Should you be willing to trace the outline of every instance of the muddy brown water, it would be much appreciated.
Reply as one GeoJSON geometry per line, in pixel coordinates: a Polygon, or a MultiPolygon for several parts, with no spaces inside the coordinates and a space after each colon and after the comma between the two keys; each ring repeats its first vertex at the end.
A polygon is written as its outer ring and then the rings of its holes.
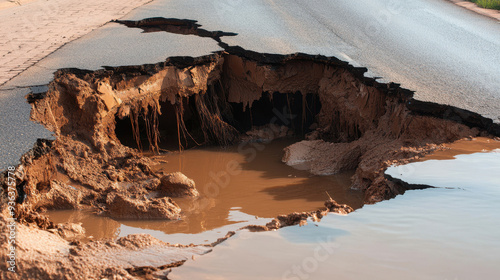
{"type": "Polygon", "coordinates": [[[301,211],[311,211],[322,207],[329,194],[339,203],[345,203],[356,209],[363,206],[363,196],[361,192],[350,189],[352,172],[348,172],[330,176],[313,176],[306,171],[297,170],[282,163],[283,148],[295,142],[295,139],[277,140],[270,143],[248,143],[226,148],[213,147],[193,149],[154,157],[157,161],[168,162],[152,167],[158,171],[173,172],[180,171],[195,181],[200,194],[200,198],[178,198],[174,199],[183,210],[183,219],[178,221],[134,220],[116,220],[95,215],[86,211],[49,211],[48,215],[54,223],[81,222],[88,236],[95,238],[114,238],[132,233],[148,233],[167,242],[196,242],[211,241],[224,234],[229,230],[234,230],[248,224],[263,224],[278,215],[301,211]],[[208,231],[212,232],[198,238],[183,238],[188,235],[200,234],[208,231]]]}
{"type": "Polygon", "coordinates": [[[456,155],[467,154],[490,151],[496,149],[500,149],[500,138],[496,138],[497,140],[485,137],[476,137],[478,138],[462,139],[445,145],[448,149],[437,151],[424,157],[420,158],[419,162],[420,161],[434,159],[438,160],[453,159],[456,155]]]}

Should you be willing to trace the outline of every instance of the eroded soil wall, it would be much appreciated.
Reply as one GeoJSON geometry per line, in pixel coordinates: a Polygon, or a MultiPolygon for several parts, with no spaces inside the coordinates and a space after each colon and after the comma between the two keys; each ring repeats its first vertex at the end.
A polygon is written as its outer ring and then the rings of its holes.
{"type": "Polygon", "coordinates": [[[486,127],[471,127],[456,121],[416,114],[407,106],[412,100],[412,93],[393,84],[383,84],[363,77],[363,71],[331,58],[309,56],[300,54],[257,59],[244,55],[224,52],[197,58],[170,58],[165,62],[154,65],[109,68],[97,71],[66,69],[57,72],[48,92],[32,100],[33,109],[32,118],[55,132],[58,137],[47,152],[35,159],[27,157],[25,161],[27,202],[22,206],[28,209],[51,208],[78,208],[78,204],[85,203],[106,211],[112,193],[124,191],[139,195],[144,185],[155,184],[160,176],[149,169],[150,160],[141,156],[137,151],[122,144],[117,134],[134,141],[138,147],[159,153],[162,142],[174,142],[183,147],[201,144],[230,144],[238,141],[240,134],[255,124],[260,125],[274,117],[285,122],[298,133],[307,133],[308,140],[322,140],[329,143],[329,161],[320,163],[312,172],[318,174],[339,172],[348,169],[357,169],[352,187],[365,190],[367,203],[386,199],[403,192],[383,178],[381,171],[395,160],[406,160],[437,148],[439,144],[478,134],[486,127]],[[55,171],[63,173],[85,187],[71,195],[65,194],[64,203],[54,203],[57,187],[53,178],[55,171]],[[119,128],[129,126],[126,135],[117,130],[117,120],[126,120],[119,128]],[[290,99],[303,98],[300,107],[290,105],[290,99]]]}

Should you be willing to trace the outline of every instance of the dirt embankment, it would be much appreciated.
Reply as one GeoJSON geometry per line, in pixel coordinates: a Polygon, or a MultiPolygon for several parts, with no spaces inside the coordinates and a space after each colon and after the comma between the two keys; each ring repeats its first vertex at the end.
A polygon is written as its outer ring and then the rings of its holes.
{"type": "MultiPolygon", "coordinates": [[[[239,139],[239,135],[257,122],[269,122],[283,107],[290,126],[297,132],[308,132],[306,141],[288,147],[284,160],[290,164],[306,163],[313,174],[329,174],[356,169],[352,187],[365,191],[367,204],[390,198],[405,191],[389,183],[383,178],[382,171],[395,161],[405,161],[439,148],[439,144],[478,134],[492,128],[490,124],[456,114],[449,108],[445,114],[453,118],[463,117],[455,121],[424,115],[427,104],[415,105],[410,92],[392,84],[384,84],[362,77],[362,71],[334,59],[300,54],[285,56],[266,56],[262,61],[240,54],[230,54],[225,52],[198,58],[172,58],[163,63],[133,67],[121,67],[93,72],[69,69],[59,71],[46,94],[33,102],[33,118],[57,133],[58,137],[49,153],[36,160],[38,164],[26,165],[28,199],[40,199],[39,193],[49,193],[58,187],[49,176],[59,170],[86,187],[77,193],[80,197],[105,211],[114,199],[113,194],[125,190],[131,196],[140,197],[158,189],[162,176],[151,171],[151,161],[122,144],[118,136],[117,121],[130,122],[131,131],[136,147],[148,146],[152,152],[161,151],[161,143],[171,140],[188,147],[190,142],[224,144],[234,143],[239,139]],[[318,114],[310,118],[311,105],[309,101],[311,95],[319,99],[318,114]],[[169,130],[169,122],[174,124],[174,129],[169,130]]],[[[43,204],[27,201],[27,205],[51,207],[43,204]]]]}
{"type": "MultiPolygon", "coordinates": [[[[405,187],[389,181],[382,175],[385,168],[394,163],[403,163],[440,148],[440,144],[471,136],[500,134],[498,126],[474,113],[447,106],[420,102],[412,99],[412,93],[394,84],[384,84],[363,76],[366,69],[353,67],[337,59],[303,54],[283,55],[261,54],[225,45],[226,51],[198,58],[174,57],[153,65],[118,67],[95,71],[65,69],[57,71],[47,93],[27,97],[33,107],[32,118],[53,131],[58,139],[52,142],[40,140],[32,151],[23,157],[17,182],[21,186],[16,211],[21,232],[53,241],[55,250],[49,254],[42,254],[20,241],[22,276],[32,275],[67,278],[73,270],[76,277],[106,277],[107,273],[120,273],[125,279],[138,271],[149,275],[167,264],[157,264],[155,269],[136,269],[142,265],[105,264],[92,267],[83,276],[76,273],[78,267],[93,266],[81,254],[92,255],[125,245],[117,243],[91,243],[90,248],[79,250],[84,245],[66,242],[58,236],[39,229],[49,229],[56,233],[65,231],[64,227],[52,224],[43,214],[44,209],[74,209],[89,207],[100,213],[118,218],[181,219],[181,210],[175,203],[175,197],[198,195],[194,183],[181,174],[163,174],[152,171],[153,160],[143,156],[136,149],[147,148],[154,153],[164,151],[164,143],[175,143],[179,149],[200,144],[230,144],[238,141],[241,134],[254,127],[270,123],[286,126],[297,134],[305,135],[307,139],[287,148],[284,161],[291,165],[303,164],[314,174],[329,174],[355,169],[352,187],[365,191],[365,203],[373,203],[404,193],[405,187]],[[45,270],[36,264],[43,262],[53,263],[55,269],[45,270]],[[59,180],[58,173],[69,177],[74,184],[59,180]],[[70,258],[71,264],[56,263],[61,259],[70,258]],[[113,268],[123,267],[120,271],[107,271],[113,268]],[[69,271],[56,267],[71,267],[69,271]]],[[[319,218],[324,212],[298,213],[280,217],[262,229],[267,230],[298,223],[309,216],[319,218]]],[[[348,213],[350,207],[329,201],[327,207],[329,211],[348,213]]],[[[169,246],[154,243],[158,250],[170,250],[169,246]]],[[[221,38],[221,33],[211,33],[206,36],[221,38]]],[[[129,248],[121,249],[112,254],[122,254],[129,248]]],[[[2,217],[2,233],[7,225],[2,217]]]]}

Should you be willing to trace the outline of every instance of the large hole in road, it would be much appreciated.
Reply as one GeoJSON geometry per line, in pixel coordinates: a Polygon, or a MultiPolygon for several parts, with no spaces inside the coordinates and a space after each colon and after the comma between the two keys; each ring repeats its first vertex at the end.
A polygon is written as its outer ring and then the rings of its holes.
{"type": "MultiPolygon", "coordinates": [[[[83,186],[75,192],[79,199],[71,198],[66,195],[60,198],[77,209],[81,202],[108,212],[115,193],[122,193],[129,198],[157,188],[159,175],[151,167],[152,162],[132,148],[149,150],[155,154],[202,145],[228,146],[249,138],[274,138],[282,133],[275,129],[283,126],[288,131],[282,136],[292,134],[306,140],[287,147],[283,159],[288,165],[299,166],[316,175],[329,175],[354,170],[351,187],[364,193],[366,202],[371,203],[393,197],[404,192],[406,188],[385,180],[382,170],[394,162],[403,162],[440,148],[440,144],[465,137],[491,133],[495,134],[497,128],[492,123],[476,114],[448,106],[417,101],[412,98],[413,93],[394,84],[384,84],[363,76],[366,69],[353,67],[335,58],[302,54],[284,55],[261,54],[236,48],[202,57],[172,57],[161,63],[151,65],[112,67],[96,71],[69,69],[59,70],[44,97],[32,98],[32,118],[40,122],[59,135],[50,152],[29,164],[27,188],[36,192],[36,186],[43,180],[48,187],[45,196],[53,195],[51,191],[58,193],[59,187],[44,170],[56,170],[83,186]],[[39,166],[49,164],[52,169],[39,166]],[[251,133],[253,129],[264,133],[251,133]]],[[[35,207],[54,208],[52,202],[41,199],[35,207]]]]}
{"type": "MultiPolygon", "coordinates": [[[[251,158],[270,139],[286,136],[298,137],[297,143],[286,146],[282,160],[288,165],[305,170],[314,175],[352,174],[350,188],[363,193],[365,203],[374,203],[404,193],[409,187],[385,179],[383,171],[391,164],[404,163],[441,148],[441,144],[466,137],[500,135],[499,126],[477,114],[449,106],[415,100],[412,92],[392,83],[386,84],[364,76],[366,69],[354,67],[333,57],[302,54],[283,55],[258,53],[222,43],[221,37],[235,34],[201,29],[193,22],[156,18],[126,25],[153,31],[166,31],[214,38],[225,50],[201,57],[171,57],[160,63],[134,66],[106,67],[101,70],[62,69],[57,71],[46,93],[28,98],[32,105],[32,119],[45,125],[59,137],[52,143],[41,142],[23,158],[26,199],[23,203],[23,210],[18,212],[19,221],[35,222],[42,227],[52,226],[46,217],[37,213],[44,209],[77,209],[87,207],[109,216],[118,218],[179,219],[182,213],[174,198],[180,194],[197,194],[192,188],[168,187],[173,179],[156,167],[158,156],[145,156],[138,150],[149,151],[151,155],[200,146],[228,146],[239,143],[250,144],[237,152],[251,158]]],[[[273,175],[255,163],[247,165],[272,179],[273,175]]],[[[274,188],[268,194],[282,194],[285,189],[274,188]]]]}

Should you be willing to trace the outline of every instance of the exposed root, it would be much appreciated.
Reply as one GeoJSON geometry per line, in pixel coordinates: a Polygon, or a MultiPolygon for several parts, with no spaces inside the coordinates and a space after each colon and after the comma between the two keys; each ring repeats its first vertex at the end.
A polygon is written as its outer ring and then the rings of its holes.
{"type": "Polygon", "coordinates": [[[149,144],[149,150],[154,153],[159,153],[160,148],[159,147],[160,138],[158,117],[161,113],[160,109],[159,100],[152,98],[146,98],[141,100],[130,109],[130,118],[132,127],[133,135],[139,150],[143,151],[142,147],[139,121],[139,117],[141,117],[145,124],[145,128],[147,137],[149,144]]]}
{"type": "Polygon", "coordinates": [[[139,150],[143,150],[141,142],[139,128],[140,130],[139,123],[139,114],[138,114],[133,111],[130,112],[130,117],[133,134],[135,140],[139,150]]]}
{"type": "Polygon", "coordinates": [[[224,121],[217,103],[216,96],[209,96],[206,94],[203,96],[196,95],[195,99],[197,111],[199,115],[202,130],[206,141],[216,143],[216,144],[226,146],[235,143],[239,137],[239,132],[235,128],[224,121]],[[207,108],[207,102],[210,106],[211,110],[207,108]]]}
{"type": "Polygon", "coordinates": [[[176,119],[177,127],[177,136],[179,149],[180,153],[184,148],[182,144],[181,137],[181,133],[183,134],[184,140],[188,141],[186,135],[190,135],[185,126],[185,123],[183,118],[184,112],[182,102],[179,103],[176,103],[175,108],[176,119]]]}

